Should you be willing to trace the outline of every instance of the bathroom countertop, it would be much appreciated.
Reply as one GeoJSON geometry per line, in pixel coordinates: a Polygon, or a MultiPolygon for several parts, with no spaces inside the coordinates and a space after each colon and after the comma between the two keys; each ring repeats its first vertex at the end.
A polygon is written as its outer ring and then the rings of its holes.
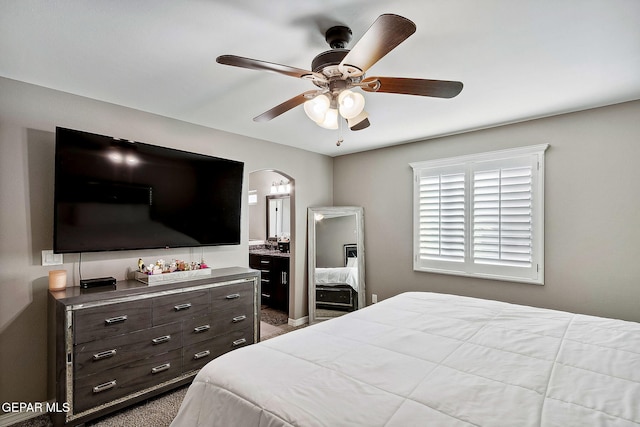
{"type": "Polygon", "coordinates": [[[279,250],[262,248],[250,248],[249,251],[250,254],[265,255],[267,255],[279,257],[290,258],[290,253],[280,252],[279,250]]]}

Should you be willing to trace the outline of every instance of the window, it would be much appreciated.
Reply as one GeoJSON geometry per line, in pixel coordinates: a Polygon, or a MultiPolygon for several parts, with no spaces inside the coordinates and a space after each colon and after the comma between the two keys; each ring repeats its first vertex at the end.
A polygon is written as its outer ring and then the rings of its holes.
{"type": "Polygon", "coordinates": [[[543,284],[544,273],[544,153],[548,144],[540,145],[453,158],[411,163],[414,173],[414,270],[450,274],[543,284]]]}
{"type": "Polygon", "coordinates": [[[248,193],[248,204],[251,205],[257,205],[258,201],[258,199],[257,190],[249,190],[248,193]]]}

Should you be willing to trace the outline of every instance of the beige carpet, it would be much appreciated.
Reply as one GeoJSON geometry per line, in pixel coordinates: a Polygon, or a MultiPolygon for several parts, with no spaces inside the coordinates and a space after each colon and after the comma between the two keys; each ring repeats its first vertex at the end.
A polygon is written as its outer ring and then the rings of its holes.
{"type": "MultiPolygon", "coordinates": [[[[178,411],[189,386],[179,388],[108,416],[86,423],[85,427],[164,427],[169,426],[178,411]]],[[[261,318],[277,324],[273,325],[261,320],[261,340],[269,339],[306,326],[307,324],[296,327],[290,326],[282,321],[288,317],[285,313],[263,308],[261,318]]],[[[42,415],[13,425],[10,427],[53,427],[48,415],[42,415]]]]}
{"type": "MultiPolygon", "coordinates": [[[[184,386],[180,388],[120,411],[112,415],[97,419],[86,423],[85,426],[106,427],[168,427],[177,413],[188,388],[188,386],[184,386]]],[[[42,415],[17,424],[10,427],[54,427],[48,415],[42,415]]]]}

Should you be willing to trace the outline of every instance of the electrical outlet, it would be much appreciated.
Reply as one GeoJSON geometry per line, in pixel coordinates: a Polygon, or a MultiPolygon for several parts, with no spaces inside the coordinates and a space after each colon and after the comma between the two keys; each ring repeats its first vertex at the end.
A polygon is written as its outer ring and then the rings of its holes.
{"type": "Polygon", "coordinates": [[[43,250],[42,253],[42,266],[62,265],[63,263],[63,255],[61,254],[56,254],[51,250],[43,250]]]}
{"type": "Polygon", "coordinates": [[[377,294],[372,294],[372,303],[374,304],[378,302],[377,294]]]}

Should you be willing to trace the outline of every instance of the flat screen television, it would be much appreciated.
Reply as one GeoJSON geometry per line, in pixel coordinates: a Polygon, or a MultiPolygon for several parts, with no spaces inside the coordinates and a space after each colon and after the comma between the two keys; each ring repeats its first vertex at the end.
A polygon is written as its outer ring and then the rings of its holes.
{"type": "Polygon", "coordinates": [[[240,243],[240,222],[244,163],[235,161],[75,130],[56,127],[54,202],[54,253],[65,253],[224,245],[236,245],[240,243]]]}

